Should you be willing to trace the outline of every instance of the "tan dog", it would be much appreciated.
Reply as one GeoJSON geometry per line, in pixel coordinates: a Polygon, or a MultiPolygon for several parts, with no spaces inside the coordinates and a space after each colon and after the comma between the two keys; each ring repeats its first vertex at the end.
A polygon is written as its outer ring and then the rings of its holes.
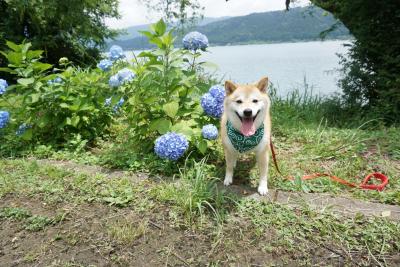
{"type": "Polygon", "coordinates": [[[224,102],[224,111],[221,121],[221,133],[226,162],[226,173],[224,183],[227,186],[233,183],[233,172],[239,154],[244,153],[255,152],[260,174],[260,180],[258,188],[258,192],[262,195],[268,194],[268,187],[267,183],[268,175],[269,149],[271,130],[270,107],[270,100],[267,92],[268,78],[264,77],[257,84],[241,85],[237,85],[230,81],[225,81],[226,96],[224,102]]]}

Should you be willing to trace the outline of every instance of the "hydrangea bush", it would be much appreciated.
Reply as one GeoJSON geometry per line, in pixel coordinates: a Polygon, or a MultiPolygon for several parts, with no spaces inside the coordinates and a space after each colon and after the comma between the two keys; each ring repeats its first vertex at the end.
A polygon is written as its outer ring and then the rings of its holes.
{"type": "MultiPolygon", "coordinates": [[[[167,141],[177,137],[173,133],[185,138],[185,148],[192,157],[201,156],[209,149],[214,150],[215,142],[202,136],[202,128],[204,124],[216,123],[216,119],[208,116],[203,111],[200,104],[200,96],[211,87],[210,80],[202,75],[199,66],[193,69],[191,64],[187,65],[193,55],[194,50],[197,54],[208,46],[207,37],[194,34],[186,36],[183,49],[175,49],[173,45],[175,39],[172,31],[167,31],[166,23],[160,21],[151,26],[149,31],[142,32],[156,48],[154,50],[141,52],[137,57],[136,76],[135,81],[137,86],[131,87],[127,92],[126,104],[125,108],[129,119],[129,124],[132,128],[133,135],[130,140],[134,143],[136,148],[144,153],[150,153],[154,150],[161,158],[176,160],[178,155],[183,156],[183,146],[169,146],[167,141]],[[165,151],[169,151],[174,156],[167,156],[165,151]],[[178,150],[174,153],[175,147],[178,150]]],[[[216,98],[221,99],[216,92],[216,98]]]]}
{"type": "MultiPolygon", "coordinates": [[[[9,50],[2,52],[8,62],[8,67],[1,70],[16,76],[17,83],[7,88],[7,92],[0,97],[0,110],[7,110],[12,116],[12,120],[9,120],[10,136],[5,138],[15,138],[15,134],[19,135],[26,141],[30,140],[61,145],[77,134],[90,141],[104,133],[115,115],[112,110],[104,106],[105,99],[112,95],[116,103],[122,94],[118,91],[110,93],[110,88],[107,84],[109,74],[72,67],[66,58],[60,59],[60,65],[65,68],[53,70],[52,65],[40,62],[42,51],[30,51],[31,43],[26,43],[19,45],[7,41],[9,50]]],[[[1,81],[0,90],[4,87],[5,83],[1,81]]],[[[3,114],[2,124],[7,121],[3,114]]]]}
{"type": "Polygon", "coordinates": [[[125,54],[120,47],[112,46],[108,54],[108,59],[101,60],[96,66],[103,71],[76,68],[65,58],[60,59],[61,69],[54,69],[51,65],[40,62],[41,51],[30,51],[30,43],[18,45],[9,42],[9,51],[2,51],[9,63],[9,67],[1,70],[14,74],[17,83],[9,87],[6,81],[0,79],[0,110],[4,111],[0,118],[1,127],[7,127],[11,140],[30,140],[34,143],[53,143],[58,146],[74,143],[73,138],[79,136],[80,140],[91,141],[107,132],[111,123],[116,119],[129,127],[129,142],[134,144],[135,153],[142,155],[153,152],[161,158],[175,161],[183,158],[185,154],[192,157],[203,156],[207,151],[211,152],[216,151],[215,140],[218,136],[218,130],[215,126],[222,111],[219,104],[223,101],[224,93],[219,86],[213,86],[209,77],[203,75],[201,63],[195,63],[195,59],[208,47],[208,41],[205,36],[197,34],[189,34],[184,41],[184,49],[175,49],[173,45],[175,38],[172,31],[167,31],[166,25],[162,20],[150,27],[150,31],[143,32],[156,47],[153,51],[141,52],[133,63],[123,59],[125,54]],[[207,97],[203,96],[206,91],[207,97]]]}

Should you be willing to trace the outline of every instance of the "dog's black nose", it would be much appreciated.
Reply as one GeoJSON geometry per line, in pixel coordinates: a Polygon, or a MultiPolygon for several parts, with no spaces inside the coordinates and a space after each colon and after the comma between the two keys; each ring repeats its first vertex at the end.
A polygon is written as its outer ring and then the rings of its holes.
{"type": "Polygon", "coordinates": [[[252,110],[250,109],[245,109],[243,112],[244,116],[247,117],[251,117],[252,115],[252,110]]]}

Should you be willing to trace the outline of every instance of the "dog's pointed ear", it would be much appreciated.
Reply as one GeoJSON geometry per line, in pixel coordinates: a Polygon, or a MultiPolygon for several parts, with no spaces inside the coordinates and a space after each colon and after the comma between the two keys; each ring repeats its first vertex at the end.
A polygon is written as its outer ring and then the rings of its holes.
{"type": "Polygon", "coordinates": [[[265,93],[267,92],[268,82],[268,77],[264,77],[262,78],[257,82],[256,86],[261,92],[265,93]]]}
{"type": "Polygon", "coordinates": [[[237,85],[233,83],[234,82],[227,80],[229,81],[225,81],[225,86],[226,94],[229,95],[234,92],[235,89],[236,91],[237,85]]]}

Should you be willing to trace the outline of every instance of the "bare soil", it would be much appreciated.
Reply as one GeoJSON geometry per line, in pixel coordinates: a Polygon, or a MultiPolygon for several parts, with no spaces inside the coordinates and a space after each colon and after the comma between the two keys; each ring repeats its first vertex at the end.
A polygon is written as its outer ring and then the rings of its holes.
{"type": "Polygon", "coordinates": [[[45,227],[42,231],[32,232],[24,229],[22,222],[6,219],[0,219],[0,258],[1,266],[68,266],[67,263],[74,266],[205,266],[213,262],[222,264],[235,263],[235,266],[261,266],[273,264],[295,263],[291,259],[263,251],[257,246],[250,245],[255,238],[247,235],[241,236],[233,229],[229,236],[225,237],[220,244],[214,242],[214,236],[210,235],[205,232],[193,231],[184,227],[173,225],[168,216],[168,207],[160,207],[148,213],[140,214],[127,208],[117,208],[99,204],[91,204],[50,206],[34,198],[23,198],[9,195],[2,199],[0,207],[17,207],[29,210],[36,215],[54,216],[58,213],[66,213],[64,221],[45,227]],[[108,226],[120,220],[125,220],[130,222],[134,225],[145,221],[148,226],[144,234],[131,242],[121,242],[111,237],[107,231],[108,226]]]}
{"type": "MultiPolygon", "coordinates": [[[[45,203],[39,196],[25,197],[8,194],[0,199],[0,208],[7,207],[25,208],[35,215],[42,215],[50,218],[63,214],[63,220],[47,226],[42,230],[34,232],[25,229],[24,222],[11,219],[0,218],[0,266],[7,266],[300,266],[357,266],[358,256],[349,257],[335,247],[314,245],[312,241],[299,245],[299,251],[287,250],[283,247],[274,248],[269,245],[277,241],[278,237],[274,231],[258,234],[251,228],[252,224],[238,218],[228,222],[222,232],[213,225],[191,229],[175,219],[167,205],[159,204],[144,212],[128,208],[122,208],[96,203],[83,203],[79,204],[63,203],[53,204],[45,203]],[[124,240],[112,235],[110,228],[121,222],[128,223],[132,229],[138,229],[144,225],[144,230],[130,240],[124,240]]],[[[271,191],[269,197],[259,197],[255,192],[255,188],[250,188],[239,180],[231,189],[243,197],[249,197],[264,201],[272,201],[294,206],[299,205],[304,201],[319,210],[330,208],[347,216],[359,212],[369,216],[385,216],[399,221],[399,207],[374,203],[368,203],[341,197],[335,197],[324,194],[306,194],[271,191]],[[391,212],[382,214],[382,210],[391,212]]],[[[146,174],[135,174],[127,172],[113,171],[94,166],[87,166],[69,162],[59,162],[43,160],[41,164],[48,164],[94,175],[98,173],[107,174],[110,178],[127,177],[138,181],[149,178],[146,174]]],[[[390,266],[400,266],[400,256],[393,255],[386,263],[390,266]]]]}

